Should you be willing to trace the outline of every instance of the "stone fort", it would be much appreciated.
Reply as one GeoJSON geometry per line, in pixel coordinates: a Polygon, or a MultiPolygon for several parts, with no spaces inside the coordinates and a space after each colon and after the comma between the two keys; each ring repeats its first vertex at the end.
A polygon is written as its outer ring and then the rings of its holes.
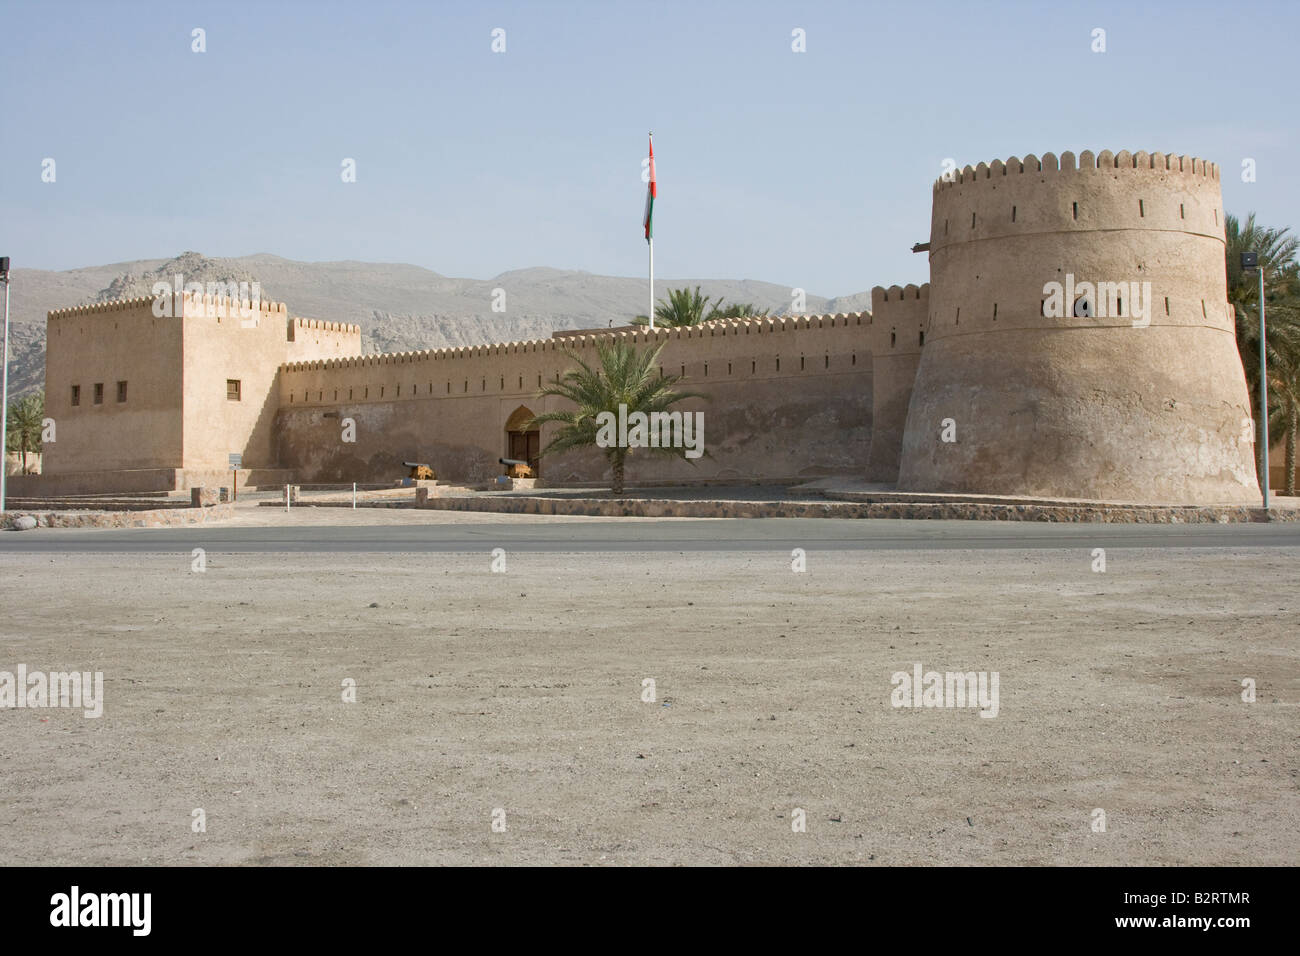
{"type": "Polygon", "coordinates": [[[360,327],[291,317],[285,305],[185,294],[166,318],[145,298],[51,311],[47,321],[46,413],[57,422],[57,439],[44,452],[39,494],[149,491],[229,483],[229,454],[242,456],[241,484],[387,482],[404,475],[403,461],[429,462],[442,480],[477,484],[502,473],[501,457],[528,458],[546,484],[606,482],[606,462],[596,449],[536,460],[550,435],[526,431],[526,421],[562,402],[537,393],[573,366],[566,349],[585,357],[611,335],[650,349],[662,345],[661,369],[686,376],[682,386],[708,395],[681,407],[705,412],[707,457],[693,462],[631,454],[627,482],[788,481],[850,475],[912,491],[1189,503],[1258,502],[1248,395],[1226,292],[1224,220],[1217,164],[1162,152],[1086,152],[997,160],[956,171],[934,183],[928,254],[930,283],[873,289],[871,312],[728,319],[685,328],[573,331],[542,340],[387,354],[361,355],[360,327]],[[1049,283],[1071,291],[1063,309],[1052,309],[1049,283]]]}

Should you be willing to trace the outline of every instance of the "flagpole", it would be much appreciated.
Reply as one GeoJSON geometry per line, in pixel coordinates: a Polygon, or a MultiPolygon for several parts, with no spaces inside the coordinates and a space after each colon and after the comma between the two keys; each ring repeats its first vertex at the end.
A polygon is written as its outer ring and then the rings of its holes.
{"type": "MultiPolygon", "coordinates": [[[[654,285],[653,231],[651,227],[648,239],[649,253],[649,299],[648,326],[650,330],[655,330],[655,303],[653,290],[654,285]]],[[[652,139],[653,135],[652,130],[648,135],[650,146],[650,156],[651,187],[652,191],[654,187],[653,152],[652,139]]]]}
{"type": "Polygon", "coordinates": [[[648,244],[649,248],[649,326],[650,330],[655,330],[654,317],[654,268],[653,245],[653,237],[651,237],[648,244]]]}

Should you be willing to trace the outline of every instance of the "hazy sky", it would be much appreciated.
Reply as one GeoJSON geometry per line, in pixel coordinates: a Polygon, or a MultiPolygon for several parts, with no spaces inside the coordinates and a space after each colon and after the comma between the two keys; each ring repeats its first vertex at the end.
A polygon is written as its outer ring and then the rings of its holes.
{"type": "Polygon", "coordinates": [[[927,278],[926,260],[908,247],[928,238],[930,189],[946,156],[962,165],[1033,152],[1138,149],[1194,154],[1221,163],[1227,211],[1257,211],[1265,224],[1300,226],[1300,195],[1291,166],[1300,150],[1296,57],[1300,4],[1223,2],[1021,3],[529,2],[87,2],[0,0],[0,250],[19,267],[62,269],[197,251],[217,257],[269,252],[295,259],[410,262],[449,275],[482,278],[537,264],[616,275],[644,275],[642,156],[654,129],[658,179],[656,275],[763,279],[830,296],[927,278]],[[1257,183],[1240,181],[1245,157],[1256,160],[1257,183]],[[341,181],[343,159],[356,160],[357,182],[341,181]],[[195,27],[206,30],[206,53],[191,52],[195,27]],[[492,30],[505,29],[506,52],[492,53],[492,30]],[[1106,53],[1091,51],[1097,27],[1106,29],[1106,53]],[[794,29],[806,31],[806,53],[792,52],[794,29]],[[55,183],[41,182],[45,158],[55,159],[55,183]]]}

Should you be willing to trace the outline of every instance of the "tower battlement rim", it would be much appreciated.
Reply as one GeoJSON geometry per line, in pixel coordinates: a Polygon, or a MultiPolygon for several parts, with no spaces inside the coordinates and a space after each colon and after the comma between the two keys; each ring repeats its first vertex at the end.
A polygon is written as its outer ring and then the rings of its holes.
{"type": "Polygon", "coordinates": [[[937,193],[957,186],[968,185],[999,177],[1029,173],[1069,173],[1106,172],[1126,170],[1147,170],[1196,177],[1215,182],[1220,180],[1220,165],[1201,158],[1173,153],[1122,150],[1116,153],[1107,149],[1096,153],[1088,149],[1076,154],[1068,150],[1059,154],[1048,152],[1039,157],[1032,153],[1022,157],[1012,156],[1005,160],[997,159],[953,170],[948,178],[941,176],[934,183],[933,190],[937,193]]]}

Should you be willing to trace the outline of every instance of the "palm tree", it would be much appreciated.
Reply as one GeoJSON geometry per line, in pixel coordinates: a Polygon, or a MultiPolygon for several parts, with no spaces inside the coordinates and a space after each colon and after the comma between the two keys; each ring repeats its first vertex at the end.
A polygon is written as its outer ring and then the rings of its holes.
{"type": "MultiPolygon", "coordinates": [[[[678,327],[695,326],[707,321],[718,319],[768,315],[768,309],[759,310],[751,303],[736,303],[722,308],[723,298],[719,297],[713,302],[702,296],[698,284],[693,291],[686,288],[669,290],[667,301],[659,299],[655,311],[656,324],[663,327],[678,327]]],[[[649,322],[645,315],[637,315],[632,324],[645,325],[649,322]]]]}
{"type": "Polygon", "coordinates": [[[44,415],[44,396],[42,391],[23,397],[10,404],[6,420],[7,432],[6,449],[17,449],[20,455],[22,475],[27,473],[27,453],[40,451],[42,446],[41,438],[44,415]]]}
{"type": "Polygon", "coordinates": [[[770,310],[760,309],[751,303],[734,303],[723,308],[715,307],[705,320],[710,321],[717,319],[759,317],[767,316],[770,310]]]}
{"type": "MultiPolygon", "coordinates": [[[[657,365],[663,345],[651,350],[639,350],[624,341],[597,344],[598,367],[594,368],[572,351],[564,352],[578,367],[565,373],[561,381],[545,386],[538,396],[560,396],[573,404],[573,409],[551,411],[535,417],[524,427],[529,430],[551,421],[562,424],[555,436],[541,452],[542,456],[597,445],[598,425],[597,416],[604,412],[618,415],[620,405],[626,406],[627,414],[665,412],[675,404],[687,398],[707,398],[699,393],[673,389],[682,376],[663,375],[657,365]]],[[[602,448],[612,470],[612,493],[622,496],[625,485],[625,460],[633,449],[616,445],[602,448]]],[[[686,448],[646,448],[649,453],[685,457],[686,448]]]]}
{"type": "MultiPolygon", "coordinates": [[[[1261,227],[1252,212],[1244,222],[1229,214],[1225,216],[1226,254],[1228,297],[1236,312],[1236,337],[1253,404],[1257,402],[1260,377],[1259,344],[1259,273],[1247,273],[1240,267],[1241,252],[1256,251],[1263,274],[1267,329],[1266,358],[1269,371],[1270,408],[1266,411],[1270,435],[1285,433],[1287,445],[1286,472],[1286,495],[1295,494],[1295,448],[1300,427],[1292,410],[1300,390],[1300,265],[1296,261],[1300,240],[1285,227],[1278,229],[1261,227]]],[[[1257,442],[1257,466],[1262,473],[1263,441],[1257,442]]],[[[1264,421],[1260,409],[1255,408],[1256,421],[1264,421]]]]}

